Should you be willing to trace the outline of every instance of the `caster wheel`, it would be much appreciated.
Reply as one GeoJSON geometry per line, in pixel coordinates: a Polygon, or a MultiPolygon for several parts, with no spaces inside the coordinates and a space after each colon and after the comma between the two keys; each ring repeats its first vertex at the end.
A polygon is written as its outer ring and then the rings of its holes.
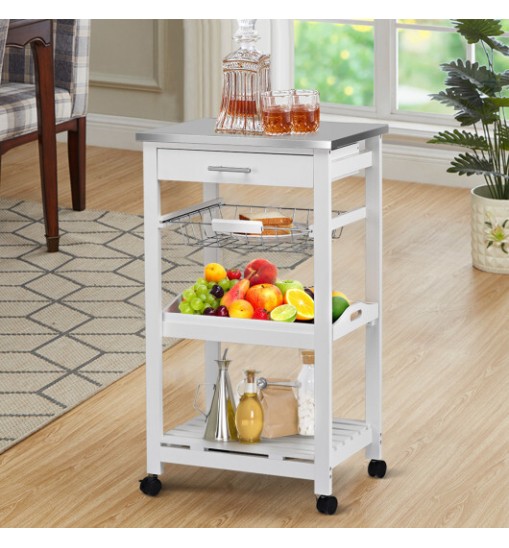
{"type": "Polygon", "coordinates": [[[323,514],[329,515],[333,515],[336,511],[338,504],[337,498],[334,496],[329,496],[321,495],[317,498],[317,502],[316,506],[318,511],[323,514]]]}
{"type": "Polygon", "coordinates": [[[140,490],[145,494],[151,496],[156,496],[160,491],[162,487],[161,481],[154,475],[150,475],[141,480],[140,481],[140,490]]]}
{"type": "Polygon", "coordinates": [[[378,460],[372,459],[368,466],[368,474],[372,477],[382,478],[385,476],[387,468],[386,462],[382,460],[378,460]]]}

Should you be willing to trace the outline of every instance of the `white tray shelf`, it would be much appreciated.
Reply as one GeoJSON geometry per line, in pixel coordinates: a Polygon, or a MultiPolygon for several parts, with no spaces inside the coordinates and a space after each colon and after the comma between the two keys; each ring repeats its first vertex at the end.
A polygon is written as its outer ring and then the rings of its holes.
{"type": "MultiPolygon", "coordinates": [[[[161,441],[161,453],[167,462],[233,470],[247,470],[251,472],[307,479],[314,479],[315,442],[314,437],[297,435],[274,439],[264,439],[258,444],[245,444],[237,442],[213,442],[202,439],[206,420],[202,417],[196,417],[191,420],[165,433],[161,441]]],[[[346,419],[334,419],[332,425],[332,463],[337,464],[343,461],[372,442],[372,431],[369,425],[362,421],[346,419]]]]}
{"type": "MultiPolygon", "coordinates": [[[[178,310],[178,304],[181,298],[176,298],[166,309],[163,313],[163,335],[169,337],[215,341],[219,340],[229,343],[241,343],[247,340],[252,344],[298,348],[312,348],[314,344],[315,329],[313,323],[303,322],[291,322],[293,323],[230,318],[222,318],[210,316],[182,314],[178,310]]],[[[337,340],[347,334],[371,322],[375,321],[378,317],[378,304],[358,301],[351,304],[337,321],[331,325],[333,340],[337,340]]]]}

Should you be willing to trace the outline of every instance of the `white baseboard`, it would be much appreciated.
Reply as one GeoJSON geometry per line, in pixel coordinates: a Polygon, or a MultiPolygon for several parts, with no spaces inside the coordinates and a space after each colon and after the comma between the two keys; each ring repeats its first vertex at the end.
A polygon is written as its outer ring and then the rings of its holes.
{"type": "Polygon", "coordinates": [[[414,145],[410,146],[390,143],[383,144],[383,177],[387,179],[454,187],[459,188],[471,188],[484,182],[481,176],[462,176],[446,172],[455,153],[436,147],[414,145]]]}
{"type": "MultiPolygon", "coordinates": [[[[427,145],[412,144],[410,145],[391,142],[383,145],[383,175],[385,179],[397,180],[462,188],[470,188],[483,182],[481,178],[469,177],[446,173],[453,155],[451,151],[427,145]]],[[[87,114],[87,145],[130,150],[142,150],[141,143],[134,138],[137,132],[170,125],[172,123],[153,120],[98,114],[87,114]]]]}
{"type": "Polygon", "coordinates": [[[137,132],[143,131],[170,125],[172,122],[163,122],[154,120],[134,118],[91,113],[87,115],[87,145],[128,150],[141,150],[142,146],[141,142],[137,141],[135,136],[137,132]]]}

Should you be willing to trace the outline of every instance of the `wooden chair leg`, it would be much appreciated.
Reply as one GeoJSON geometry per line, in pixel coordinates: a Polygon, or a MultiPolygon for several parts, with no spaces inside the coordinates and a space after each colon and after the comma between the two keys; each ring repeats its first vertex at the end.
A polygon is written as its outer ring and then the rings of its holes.
{"type": "Polygon", "coordinates": [[[75,129],[68,130],[68,157],[70,174],[72,203],[73,209],[77,211],[81,211],[85,209],[86,205],[86,116],[76,119],[75,129]]]}
{"type": "Polygon", "coordinates": [[[47,247],[49,252],[58,251],[59,243],[58,209],[57,170],[56,138],[53,59],[52,48],[39,42],[32,42],[34,62],[38,119],[38,135],[41,175],[42,201],[45,223],[47,247]]]}

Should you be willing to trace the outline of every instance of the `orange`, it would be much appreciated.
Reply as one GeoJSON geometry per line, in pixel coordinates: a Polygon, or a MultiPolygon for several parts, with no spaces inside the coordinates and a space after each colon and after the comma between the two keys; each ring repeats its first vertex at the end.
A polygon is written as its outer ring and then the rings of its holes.
{"type": "Polygon", "coordinates": [[[314,301],[312,297],[303,290],[296,288],[290,288],[285,294],[284,299],[285,303],[293,305],[297,310],[297,314],[296,319],[306,321],[314,319],[314,301]]]}
{"type": "Polygon", "coordinates": [[[227,278],[227,272],[225,268],[221,264],[215,263],[210,263],[205,266],[204,271],[204,276],[207,282],[218,282],[226,278],[227,278]]]}

